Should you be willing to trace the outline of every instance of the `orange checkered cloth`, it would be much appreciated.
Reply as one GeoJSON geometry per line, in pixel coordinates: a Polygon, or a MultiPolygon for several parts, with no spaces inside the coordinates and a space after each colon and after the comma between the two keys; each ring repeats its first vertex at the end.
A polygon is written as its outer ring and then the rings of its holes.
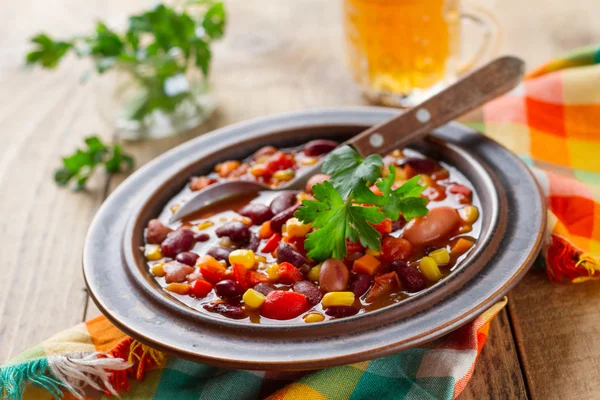
{"type": "Polygon", "coordinates": [[[545,251],[547,272],[551,279],[579,282],[591,279],[600,279],[600,44],[578,50],[548,64],[528,75],[524,82],[508,95],[487,104],[474,118],[484,122],[471,124],[519,155],[531,167],[547,198],[549,210],[548,245],[545,251]]]}

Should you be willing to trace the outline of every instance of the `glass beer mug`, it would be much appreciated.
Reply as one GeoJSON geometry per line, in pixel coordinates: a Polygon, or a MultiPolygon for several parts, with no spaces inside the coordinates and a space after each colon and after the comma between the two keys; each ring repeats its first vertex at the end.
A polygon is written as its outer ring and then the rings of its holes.
{"type": "Polygon", "coordinates": [[[374,102],[392,106],[409,107],[425,99],[454,81],[458,75],[467,71],[478,62],[492,44],[497,42],[497,27],[494,21],[483,12],[468,12],[460,10],[460,0],[344,0],[344,24],[348,61],[355,79],[369,99],[374,102]],[[461,19],[469,19],[483,28],[483,39],[480,47],[470,61],[460,63],[461,19]]]}

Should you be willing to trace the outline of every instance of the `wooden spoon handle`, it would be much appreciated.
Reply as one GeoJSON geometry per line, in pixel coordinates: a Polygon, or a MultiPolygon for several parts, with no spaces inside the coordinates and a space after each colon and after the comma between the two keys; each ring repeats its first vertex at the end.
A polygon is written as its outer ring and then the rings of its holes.
{"type": "Polygon", "coordinates": [[[505,56],[494,60],[482,67],[476,70],[419,105],[407,110],[394,118],[378,125],[372,127],[351,139],[345,143],[354,147],[359,154],[364,157],[371,154],[385,154],[396,148],[400,148],[409,143],[425,137],[433,129],[439,127],[507,92],[516,86],[522,79],[524,72],[524,63],[520,58],[505,56]]]}

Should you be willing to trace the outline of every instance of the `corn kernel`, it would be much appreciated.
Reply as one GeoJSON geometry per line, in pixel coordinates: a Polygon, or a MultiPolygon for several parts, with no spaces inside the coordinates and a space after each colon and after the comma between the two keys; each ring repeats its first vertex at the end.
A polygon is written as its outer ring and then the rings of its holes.
{"type": "Polygon", "coordinates": [[[181,295],[185,295],[189,293],[190,289],[190,285],[185,283],[171,283],[164,288],[167,290],[181,295]]]}
{"type": "Polygon", "coordinates": [[[426,256],[421,259],[419,263],[419,267],[425,278],[432,282],[436,282],[440,280],[442,276],[437,264],[433,258],[426,256]]]}
{"type": "Polygon", "coordinates": [[[288,181],[294,178],[295,174],[294,170],[289,169],[285,169],[287,170],[280,170],[275,172],[272,176],[275,179],[279,181],[288,181]]]}
{"type": "Polygon", "coordinates": [[[285,225],[285,231],[289,237],[302,237],[306,236],[313,226],[310,224],[305,224],[300,221],[295,217],[288,220],[285,225]]]}
{"type": "Polygon", "coordinates": [[[437,265],[445,265],[449,263],[450,261],[450,255],[447,249],[443,248],[441,248],[436,250],[429,253],[429,257],[433,258],[437,265]]]}
{"type": "Polygon", "coordinates": [[[242,298],[246,306],[252,308],[257,309],[261,307],[265,300],[265,296],[261,293],[253,289],[248,289],[244,294],[242,298]]]}
{"type": "Polygon", "coordinates": [[[320,322],[324,320],[325,318],[322,314],[318,313],[311,313],[304,316],[303,319],[306,323],[320,322]]]}
{"type": "Polygon", "coordinates": [[[391,155],[396,158],[402,157],[404,156],[402,150],[398,149],[396,149],[392,151],[391,155]]]}
{"type": "Polygon", "coordinates": [[[423,186],[429,187],[432,186],[433,183],[431,179],[428,175],[425,175],[421,174],[420,177],[419,184],[423,186]]]}
{"type": "Polygon", "coordinates": [[[147,244],[145,247],[144,254],[147,260],[151,261],[155,261],[159,260],[163,258],[163,256],[160,249],[160,245],[154,244],[147,244]]]}
{"type": "Polygon", "coordinates": [[[204,230],[214,225],[214,222],[210,221],[204,221],[200,223],[195,226],[200,230],[204,230]]]}
{"type": "Polygon", "coordinates": [[[308,277],[311,281],[318,282],[319,280],[320,272],[322,264],[323,263],[319,263],[319,264],[310,269],[308,273],[308,277]]]}
{"type": "Polygon", "coordinates": [[[255,255],[255,262],[258,263],[265,263],[266,261],[266,257],[259,255],[255,255]]]}
{"type": "Polygon", "coordinates": [[[322,306],[325,308],[335,306],[351,306],[354,302],[355,297],[353,292],[329,292],[324,295],[322,301],[322,306]]]}
{"type": "Polygon", "coordinates": [[[160,277],[164,277],[166,274],[163,268],[164,264],[163,263],[159,263],[152,266],[151,271],[154,276],[160,277]]]}
{"type": "Polygon", "coordinates": [[[474,223],[477,220],[479,216],[479,211],[476,206],[468,205],[470,206],[466,206],[459,211],[459,213],[462,219],[466,222],[470,224],[474,223]]]}
{"type": "Polygon", "coordinates": [[[176,212],[178,211],[181,206],[177,204],[170,207],[171,212],[175,213],[176,212]]]}
{"type": "Polygon", "coordinates": [[[241,265],[247,269],[251,269],[256,266],[255,253],[251,250],[247,250],[239,249],[232,251],[229,255],[229,262],[233,265],[241,265]]]}
{"type": "Polygon", "coordinates": [[[458,232],[462,234],[463,233],[467,233],[472,231],[472,226],[470,225],[463,225],[459,227],[458,232]]]}
{"type": "Polygon", "coordinates": [[[369,248],[366,250],[366,254],[370,255],[374,257],[379,257],[381,254],[381,252],[369,248]]]}
{"type": "Polygon", "coordinates": [[[279,269],[279,265],[277,264],[273,264],[266,268],[266,270],[267,274],[270,280],[275,281],[279,278],[279,272],[278,274],[279,269]]]}
{"type": "Polygon", "coordinates": [[[306,157],[308,158],[304,158],[300,159],[299,163],[306,166],[309,165],[314,165],[318,160],[317,158],[311,157],[306,157]]]}

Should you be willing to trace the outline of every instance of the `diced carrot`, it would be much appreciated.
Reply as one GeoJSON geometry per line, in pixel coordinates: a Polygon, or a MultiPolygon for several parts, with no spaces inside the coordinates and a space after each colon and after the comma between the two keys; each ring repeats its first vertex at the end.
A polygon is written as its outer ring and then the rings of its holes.
{"type": "Polygon", "coordinates": [[[376,274],[379,269],[381,262],[376,258],[371,255],[367,254],[354,261],[353,266],[353,271],[360,274],[365,274],[372,275],[376,274]]]}
{"type": "Polygon", "coordinates": [[[259,237],[262,239],[266,239],[271,237],[274,233],[271,228],[270,223],[270,221],[265,221],[261,226],[259,232],[259,237]]]}
{"type": "Polygon", "coordinates": [[[214,284],[221,280],[225,278],[227,271],[225,267],[215,259],[211,256],[206,255],[198,260],[197,265],[198,265],[203,276],[207,281],[214,284]]]}
{"type": "Polygon", "coordinates": [[[377,224],[373,225],[373,226],[378,232],[382,234],[386,234],[391,233],[392,229],[392,222],[391,220],[386,218],[381,222],[377,224]]]}
{"type": "Polygon", "coordinates": [[[467,239],[461,238],[459,238],[459,239],[454,246],[451,251],[452,255],[455,256],[459,256],[463,254],[469,250],[472,246],[473,242],[467,239]]]}
{"type": "Polygon", "coordinates": [[[249,286],[252,287],[260,283],[268,283],[270,278],[266,275],[262,273],[255,271],[248,271],[246,278],[249,286]]]}

